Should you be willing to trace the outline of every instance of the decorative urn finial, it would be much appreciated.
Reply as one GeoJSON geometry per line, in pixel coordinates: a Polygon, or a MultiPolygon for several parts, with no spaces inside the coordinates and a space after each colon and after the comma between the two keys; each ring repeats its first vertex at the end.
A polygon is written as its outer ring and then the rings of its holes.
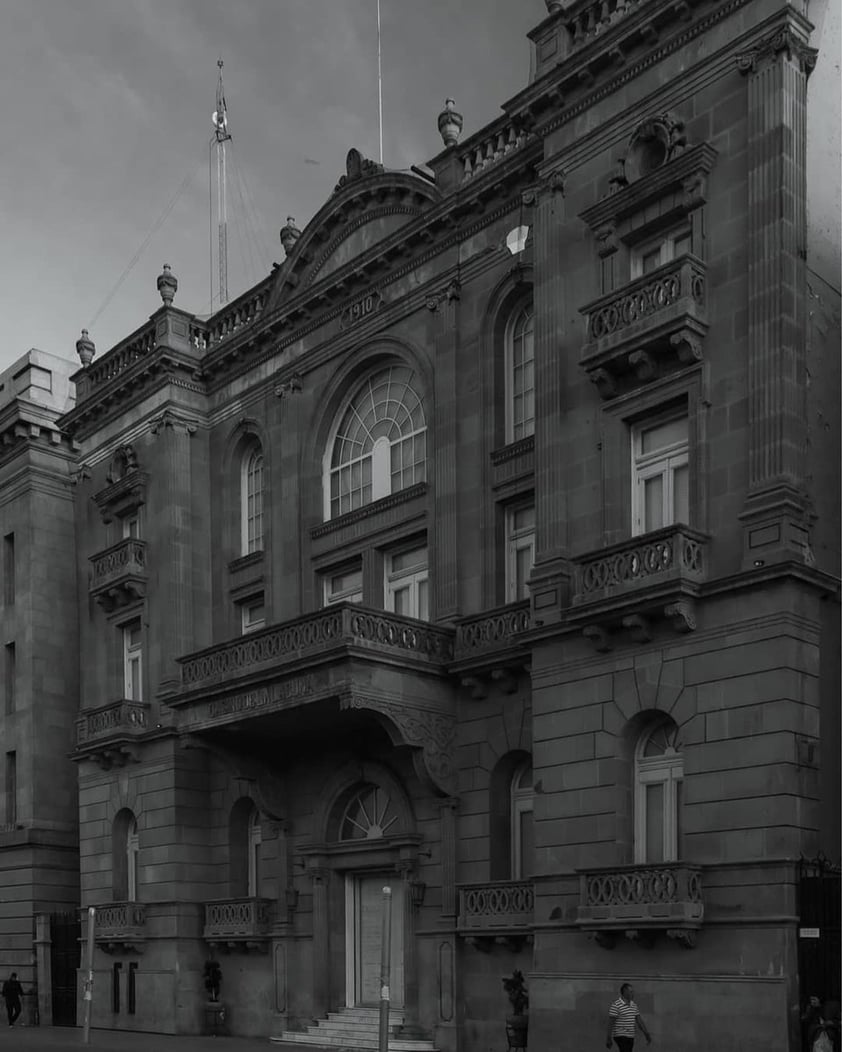
{"type": "Polygon", "coordinates": [[[562,10],[563,4],[563,0],[545,0],[547,8],[549,14],[553,14],[562,10]]]}
{"type": "Polygon", "coordinates": [[[163,271],[157,278],[157,288],[166,307],[171,307],[178,286],[177,278],[173,275],[169,264],[164,264],[163,271]]]}
{"type": "Polygon", "coordinates": [[[289,256],[296,242],[301,235],[301,231],[296,227],[294,218],[288,215],[287,224],[280,230],[280,239],[286,255],[289,256]]]}
{"type": "Polygon", "coordinates": [[[90,365],[95,353],[95,344],[89,337],[88,329],[81,329],[81,339],[76,341],[76,350],[84,369],[90,365]]]}
{"type": "Polygon", "coordinates": [[[446,149],[457,144],[463,126],[463,116],[455,110],[455,101],[449,97],[445,102],[445,109],[438,115],[438,129],[446,149]]]}

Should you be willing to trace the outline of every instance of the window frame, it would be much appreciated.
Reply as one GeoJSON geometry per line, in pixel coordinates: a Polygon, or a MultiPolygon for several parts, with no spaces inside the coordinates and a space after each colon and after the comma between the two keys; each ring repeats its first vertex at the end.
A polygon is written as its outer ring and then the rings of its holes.
{"type": "Polygon", "coordinates": [[[261,859],[260,854],[262,843],[262,830],[259,811],[255,808],[251,814],[249,820],[247,839],[248,860],[247,871],[247,889],[249,898],[255,898],[259,897],[261,859]]]}
{"type": "Polygon", "coordinates": [[[525,814],[534,814],[534,771],[532,783],[527,787],[521,787],[520,782],[527,770],[533,771],[532,759],[522,761],[516,768],[512,775],[510,787],[510,840],[511,880],[523,880],[532,874],[525,872],[521,820],[525,814]]]}
{"type": "Polygon", "coordinates": [[[510,444],[535,435],[535,333],[534,329],[535,317],[534,302],[531,298],[520,302],[512,311],[506,325],[504,336],[505,402],[505,443],[510,444]],[[523,340],[528,325],[528,333],[531,337],[531,358],[523,358],[522,368],[531,363],[532,369],[532,386],[523,391],[532,391],[532,413],[530,417],[524,416],[519,422],[515,418],[515,368],[515,344],[517,339],[523,340]],[[524,331],[518,335],[518,329],[524,318],[524,331]]]}
{"type": "Polygon", "coordinates": [[[363,603],[363,571],[361,563],[356,565],[330,569],[320,573],[323,606],[328,607],[342,602],[357,603],[363,603]],[[340,589],[334,592],[330,586],[335,579],[359,574],[359,587],[340,589]]]}
{"type": "Polygon", "coordinates": [[[144,700],[144,680],[143,659],[144,647],[142,619],[137,617],[123,622],[119,626],[121,634],[122,653],[123,695],[125,699],[139,702],[144,700]],[[137,669],[137,689],[135,690],[131,670],[134,665],[137,669]],[[138,642],[132,644],[130,634],[136,629],[139,636],[138,642]]]}
{"type": "Polygon", "coordinates": [[[399,546],[384,553],[384,607],[386,611],[396,613],[395,598],[397,593],[408,587],[410,591],[410,601],[411,613],[399,615],[426,621],[430,621],[429,558],[429,547],[425,540],[421,545],[414,543],[399,546]],[[399,557],[417,552],[425,552],[426,557],[424,563],[417,563],[408,568],[393,570],[393,561],[399,557]],[[421,617],[421,585],[427,584],[426,593],[426,616],[421,617]]]}
{"type": "Polygon", "coordinates": [[[386,497],[427,481],[429,455],[427,414],[419,371],[411,364],[397,359],[385,364],[381,363],[365,373],[353,387],[350,396],[343,400],[334,418],[325,447],[322,462],[323,518],[327,522],[367,507],[386,497]],[[399,406],[407,422],[413,424],[416,413],[421,423],[404,432],[393,415],[391,420],[399,432],[393,439],[381,434],[371,442],[371,448],[334,463],[338,443],[348,443],[349,448],[366,431],[370,439],[374,427],[367,428],[368,414],[362,414],[356,406],[360,401],[365,402],[369,395],[374,413],[373,425],[380,424],[390,417],[378,414],[377,407],[394,403],[399,406]],[[404,467],[402,457],[399,469],[395,471],[395,450],[402,450],[411,441],[413,453],[411,468],[404,467]],[[374,397],[384,386],[389,390],[393,382],[403,385],[400,399],[374,397]],[[352,482],[355,468],[359,468],[359,486],[352,484],[344,493],[342,486],[343,472],[349,472],[352,482]],[[423,458],[417,462],[414,458],[415,443],[423,438],[423,458]],[[361,431],[352,430],[347,423],[355,417],[360,422],[361,431]],[[404,485],[402,476],[409,471],[413,479],[404,485]],[[393,488],[396,473],[400,476],[400,488],[393,488]],[[333,494],[333,481],[337,477],[337,495],[333,494]],[[410,391],[415,401],[411,404],[405,394],[410,391]],[[394,381],[391,376],[396,369],[400,373],[394,381]],[[355,496],[359,491],[359,502],[355,504],[355,496]]]}
{"type": "MultiPolygon", "coordinates": [[[[639,737],[635,747],[634,762],[634,863],[640,865],[657,865],[680,861],[681,856],[680,787],[684,781],[684,758],[680,749],[651,757],[645,757],[643,753],[651,737],[666,725],[662,721],[646,727],[639,737]],[[663,829],[662,860],[649,860],[648,853],[646,790],[651,784],[664,786],[662,819],[663,829]]],[[[678,729],[673,727],[672,736],[677,735],[678,729]]]]}
{"type": "Polygon", "coordinates": [[[688,253],[692,254],[694,241],[692,223],[689,218],[683,223],[669,228],[634,245],[629,252],[630,280],[636,280],[688,253]],[[656,250],[659,252],[659,260],[649,272],[644,269],[644,258],[656,250]],[[676,252],[676,243],[685,237],[689,238],[689,247],[676,252]]]}
{"type": "Polygon", "coordinates": [[[631,457],[631,536],[643,536],[658,529],[676,525],[682,520],[675,517],[674,482],[676,469],[686,468],[688,473],[688,520],[690,516],[690,417],[686,409],[679,412],[674,411],[641,418],[631,425],[630,439],[631,457]],[[648,453],[642,451],[643,435],[661,426],[682,419],[686,425],[686,436],[682,442],[675,442],[648,453]],[[659,476],[663,478],[662,499],[662,523],[658,526],[649,526],[646,521],[645,482],[659,476]]]}
{"type": "Polygon", "coordinates": [[[251,441],[243,453],[240,462],[240,556],[247,556],[265,550],[265,459],[262,446],[258,441],[251,441]],[[258,475],[254,465],[259,460],[259,488],[251,489],[252,480],[258,475]]]}
{"type": "Polygon", "coordinates": [[[135,511],[121,519],[120,530],[121,528],[121,537],[123,540],[130,539],[140,539],[140,519],[139,512],[135,511]]]}
{"type": "Polygon", "coordinates": [[[125,846],[127,870],[127,902],[138,902],[138,872],[139,838],[137,818],[133,815],[126,831],[126,842],[125,846]]]}
{"type": "Polygon", "coordinates": [[[535,563],[535,539],[536,531],[534,498],[527,500],[519,501],[506,506],[504,510],[505,522],[505,594],[507,603],[517,602],[530,597],[527,582],[535,563]],[[519,552],[527,548],[531,550],[531,561],[529,573],[523,582],[524,594],[518,595],[519,588],[517,559],[519,552]],[[533,521],[530,527],[516,528],[515,519],[518,513],[531,507],[533,514],[533,521]]]}
{"type": "Polygon", "coordinates": [[[238,604],[240,608],[240,620],[241,634],[244,635],[259,631],[266,627],[266,608],[264,595],[262,593],[252,595],[238,604]],[[262,617],[252,620],[248,620],[248,612],[258,607],[262,610],[262,617]]]}

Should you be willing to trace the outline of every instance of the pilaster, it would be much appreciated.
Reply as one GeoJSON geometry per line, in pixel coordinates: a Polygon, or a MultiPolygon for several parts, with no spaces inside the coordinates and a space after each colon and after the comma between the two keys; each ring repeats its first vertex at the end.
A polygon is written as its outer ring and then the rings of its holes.
{"type": "Polygon", "coordinates": [[[162,586],[158,593],[162,605],[158,624],[160,656],[159,695],[168,693],[180,686],[180,673],[175,659],[193,648],[192,558],[193,552],[191,437],[196,432],[196,424],[167,410],[152,423],[151,432],[162,446],[162,479],[161,520],[164,524],[161,550],[164,563],[159,566],[159,579],[162,586]]]}
{"type": "Polygon", "coordinates": [[[313,944],[313,962],[312,1013],[315,1018],[326,1017],[329,1007],[329,911],[328,894],[331,871],[327,866],[314,865],[309,868],[313,883],[312,908],[313,944]]]}
{"type": "Polygon", "coordinates": [[[455,926],[457,911],[456,880],[456,816],[458,801],[454,798],[447,798],[440,805],[441,882],[441,918],[444,926],[450,927],[455,926]]]}
{"type": "Polygon", "coordinates": [[[431,313],[431,326],[435,351],[434,373],[435,381],[435,429],[436,441],[435,458],[436,470],[434,527],[435,531],[435,616],[437,620],[449,620],[459,613],[457,560],[458,502],[457,467],[458,434],[456,365],[458,356],[460,289],[458,279],[453,279],[441,294],[429,298],[426,305],[431,313]]]}
{"type": "Polygon", "coordinates": [[[742,518],[744,534],[744,566],[749,567],[784,558],[810,562],[809,533],[811,517],[805,486],[807,431],[806,404],[806,180],[806,81],[815,61],[815,51],[806,46],[807,25],[792,12],[791,21],[738,56],[738,68],[747,78],[748,110],[748,385],[749,411],[748,492],[742,518]]]}

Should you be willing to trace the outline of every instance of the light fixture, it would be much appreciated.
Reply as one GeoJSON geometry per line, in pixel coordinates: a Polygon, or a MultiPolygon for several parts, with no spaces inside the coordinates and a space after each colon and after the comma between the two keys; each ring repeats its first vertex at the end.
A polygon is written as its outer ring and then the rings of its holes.
{"type": "Polygon", "coordinates": [[[426,882],[419,880],[412,880],[409,884],[411,903],[417,909],[423,905],[426,889],[426,882]]]}
{"type": "Polygon", "coordinates": [[[519,225],[508,232],[506,239],[506,247],[514,257],[524,251],[529,233],[529,227],[524,225],[519,225]]]}
{"type": "Polygon", "coordinates": [[[761,559],[755,559],[753,563],[754,567],[758,568],[764,566],[765,564],[765,560],[761,559]]]}

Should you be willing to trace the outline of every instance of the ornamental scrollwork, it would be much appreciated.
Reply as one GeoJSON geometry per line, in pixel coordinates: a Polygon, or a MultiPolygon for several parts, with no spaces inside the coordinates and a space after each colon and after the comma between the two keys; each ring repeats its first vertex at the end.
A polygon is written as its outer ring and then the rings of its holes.
{"type": "Polygon", "coordinates": [[[781,54],[785,53],[788,59],[797,63],[802,73],[808,77],[816,65],[817,50],[808,46],[795,32],[792,26],[786,25],[760,41],[753,48],[738,54],[736,58],[737,70],[743,74],[755,73],[761,63],[774,60],[781,54]]]}

